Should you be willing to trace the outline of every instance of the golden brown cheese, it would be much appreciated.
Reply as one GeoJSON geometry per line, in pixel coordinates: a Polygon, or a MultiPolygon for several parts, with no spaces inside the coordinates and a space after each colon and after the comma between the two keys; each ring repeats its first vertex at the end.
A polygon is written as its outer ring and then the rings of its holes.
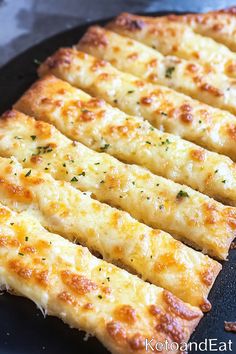
{"type": "MultiPolygon", "coordinates": [[[[178,135],[185,139],[189,140],[209,149],[230,156],[235,162],[236,158],[236,118],[228,112],[210,107],[172,90],[168,90],[159,85],[153,91],[156,95],[151,93],[145,97],[143,93],[144,86],[139,88],[142,96],[139,100],[141,103],[140,112],[145,117],[156,127],[170,133],[178,135]]],[[[187,62],[179,61],[172,57],[164,57],[154,50],[140,43],[100,27],[90,27],[79,43],[78,48],[98,58],[107,60],[120,70],[130,73],[140,78],[155,84],[157,83],[172,87],[185,93],[200,99],[203,94],[200,82],[195,83],[195,75],[201,75],[203,81],[208,76],[200,72],[199,66],[187,62]],[[104,44],[96,45],[102,39],[104,44]]],[[[113,81],[118,74],[121,80],[126,80],[123,75],[114,71],[113,81]]],[[[123,107],[123,99],[118,101],[117,106],[123,107]]]]}
{"type": "MultiPolygon", "coordinates": [[[[125,153],[126,159],[129,153],[129,162],[141,164],[149,169],[153,172],[173,180],[179,183],[186,184],[216,199],[232,205],[236,205],[232,200],[236,200],[236,192],[235,188],[236,184],[236,165],[227,157],[203,149],[198,146],[173,135],[168,134],[154,129],[144,121],[142,126],[139,119],[141,129],[134,129],[135,134],[130,134],[126,137],[122,136],[123,140],[129,141],[122,153],[125,153]],[[157,145],[157,138],[158,134],[161,142],[157,145]],[[137,142],[137,135],[139,138],[137,142]]],[[[104,99],[110,103],[115,102],[121,108],[128,113],[136,113],[142,109],[142,116],[145,112],[146,119],[150,115],[150,111],[145,109],[149,104],[150,96],[152,92],[158,105],[158,97],[154,93],[154,87],[143,88],[144,82],[133,78],[127,81],[121,79],[120,75],[114,76],[114,70],[109,63],[105,63],[98,60],[75,50],[66,49],[58,52],[51,58],[46,61],[41,68],[41,73],[52,70],[55,74],[63,79],[68,81],[73,85],[84,89],[90,92],[94,95],[104,99]],[[139,101],[141,93],[145,97],[141,100],[145,103],[139,101]],[[61,63],[55,64],[58,59],[61,63]],[[55,63],[52,69],[51,62],[55,63]],[[83,71],[80,66],[83,62],[83,71]],[[67,63],[63,62],[67,57],[67,63]]],[[[132,122],[138,122],[138,118],[133,117],[126,120],[126,128],[132,122]]],[[[107,152],[111,154],[114,147],[114,141],[112,146],[102,145],[107,148],[107,152]]],[[[118,136],[121,145],[121,132],[117,132],[112,138],[113,140],[118,136]]],[[[110,133],[105,139],[111,139],[110,133]]],[[[121,112],[119,113],[120,120],[122,118],[121,112]]],[[[110,120],[107,115],[105,121],[110,120]]],[[[123,76],[129,77],[128,73],[123,76]]],[[[19,110],[21,106],[16,106],[19,110]]]]}
{"type": "MultiPolygon", "coordinates": [[[[189,71],[190,76],[192,71],[193,82],[195,81],[193,88],[189,77],[184,85],[185,78],[181,78],[181,86],[186,86],[185,91],[186,94],[189,89],[189,94],[198,99],[213,106],[230,111],[234,114],[236,113],[235,105],[236,95],[236,85],[235,78],[228,77],[222,72],[218,70],[214,70],[210,65],[212,55],[208,54],[206,63],[199,66],[197,61],[191,60],[183,62],[181,58],[172,57],[173,61],[179,62],[180,67],[186,67],[189,71]],[[198,85],[198,91],[195,93],[195,86],[198,85]],[[205,72],[205,79],[200,73],[205,72]]],[[[150,26],[152,30],[156,25],[145,20],[145,23],[140,17],[128,14],[122,14],[107,27],[114,31],[141,42],[149,46],[155,48],[153,43],[157,42],[157,36],[150,31],[150,26]],[[132,22],[137,23],[141,24],[133,29],[132,22]]],[[[168,71],[166,76],[170,76],[170,85],[172,82],[172,76],[174,82],[175,75],[178,75],[178,70],[171,69],[179,66],[176,65],[172,65],[168,71]]],[[[183,48],[191,48],[191,45],[198,45],[198,42],[194,42],[189,38],[189,43],[183,48]]],[[[233,69],[233,63],[228,62],[229,68],[233,69]]],[[[171,21],[170,22],[175,29],[176,24],[171,21]]],[[[161,26],[163,31],[165,27],[164,24],[161,26]]],[[[201,48],[201,54],[205,51],[201,48]]],[[[170,57],[166,57],[167,61],[170,57]]],[[[222,59],[221,63],[224,62],[222,59]]]]}
{"type": "Polygon", "coordinates": [[[229,8],[217,11],[208,12],[208,13],[191,14],[179,16],[173,15],[169,15],[168,19],[172,21],[182,22],[187,24],[196,32],[202,35],[213,38],[215,40],[229,47],[232,51],[236,51],[236,38],[235,40],[236,32],[236,7],[234,6],[229,8]]]}
{"type": "Polygon", "coordinates": [[[201,311],[183,302],[167,291],[145,282],[133,275],[93,256],[86,248],[74,244],[55,234],[47,232],[35,218],[24,212],[18,214],[0,204],[0,285],[5,287],[32,300],[47,314],[57,316],[72,327],[85,331],[94,335],[114,354],[123,354],[146,353],[145,338],[149,341],[154,338],[153,344],[158,340],[173,342],[187,341],[202,316],[201,311]],[[33,253],[26,250],[34,249],[33,253]]]}
{"type": "Polygon", "coordinates": [[[196,33],[187,24],[178,22],[173,22],[168,16],[164,17],[152,17],[138,16],[130,14],[122,14],[116,18],[114,22],[123,27],[129,32],[136,33],[137,39],[156,49],[165,55],[174,55],[181,58],[198,62],[203,65],[207,65],[210,71],[217,72],[221,72],[229,76],[236,77],[236,54],[222,44],[218,43],[212,39],[196,33]],[[139,23],[138,29],[134,29],[131,24],[133,20],[139,23]]]}
{"type": "Polygon", "coordinates": [[[114,263],[120,263],[127,268],[132,270],[143,278],[170,291],[175,295],[187,302],[205,309],[208,304],[207,296],[221,267],[217,262],[199,252],[195,251],[172,238],[169,234],[159,230],[155,230],[133,219],[129,214],[94,200],[73,187],[68,183],[54,180],[49,174],[34,169],[30,170],[25,168],[14,159],[0,158],[0,199],[1,203],[18,212],[26,211],[37,218],[50,232],[56,232],[72,241],[76,241],[101,254],[103,258],[114,263]]]}
{"type": "MultiPolygon", "coordinates": [[[[97,153],[81,144],[73,142],[60,133],[55,127],[44,122],[35,120],[16,111],[9,111],[0,120],[0,155],[8,157],[15,156],[22,165],[30,170],[36,169],[40,171],[49,172],[55,179],[68,181],[75,187],[83,191],[90,191],[95,198],[102,201],[127,211],[134,217],[153,227],[162,229],[218,258],[226,259],[231,240],[235,237],[236,217],[234,208],[224,206],[186,186],[180,185],[171,181],[152,174],[147,170],[135,165],[123,164],[111,156],[105,153],[97,153]]],[[[26,201],[32,197],[32,192],[21,190],[17,194],[26,201]]],[[[19,187],[14,190],[11,186],[11,190],[19,191],[19,187]]],[[[11,163],[8,171],[11,173],[11,163]]]]}

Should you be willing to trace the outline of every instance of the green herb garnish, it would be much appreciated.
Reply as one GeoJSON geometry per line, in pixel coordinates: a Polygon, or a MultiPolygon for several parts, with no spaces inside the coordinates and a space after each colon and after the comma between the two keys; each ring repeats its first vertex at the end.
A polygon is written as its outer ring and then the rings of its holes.
{"type": "Polygon", "coordinates": [[[71,180],[71,182],[75,182],[79,180],[74,176],[71,180]]]}
{"type": "Polygon", "coordinates": [[[102,147],[100,147],[101,151],[102,149],[103,151],[108,149],[110,145],[111,144],[106,144],[102,147]]]}
{"type": "Polygon", "coordinates": [[[180,190],[177,195],[176,198],[179,199],[186,197],[189,197],[188,193],[182,190],[180,190]]]}
{"type": "Polygon", "coordinates": [[[171,78],[172,76],[172,74],[175,69],[175,67],[170,67],[166,69],[165,77],[167,78],[171,78]]]}

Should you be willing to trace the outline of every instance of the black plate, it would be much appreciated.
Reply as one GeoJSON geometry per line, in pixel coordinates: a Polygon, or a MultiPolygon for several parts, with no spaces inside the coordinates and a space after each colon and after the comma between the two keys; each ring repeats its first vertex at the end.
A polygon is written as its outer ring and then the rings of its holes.
{"type": "MultiPolygon", "coordinates": [[[[73,330],[56,318],[48,317],[44,318],[40,311],[36,309],[35,305],[29,301],[22,298],[5,294],[0,297],[0,354],[106,354],[108,353],[98,341],[94,338],[84,341],[85,334],[76,330],[73,330]]],[[[36,71],[37,65],[34,61],[42,61],[49,55],[62,46],[70,46],[76,43],[86,30],[91,23],[86,24],[52,37],[31,48],[11,61],[6,65],[0,69],[0,113],[2,113],[12,105],[20,96],[37,78],[36,71]]],[[[209,297],[213,306],[211,311],[204,316],[191,339],[192,342],[202,342],[206,339],[215,339],[214,343],[227,342],[230,340],[233,342],[233,353],[236,353],[236,334],[224,332],[224,321],[236,321],[236,251],[230,251],[229,261],[223,263],[223,269],[216,281],[209,297]]],[[[95,22],[102,25],[107,21],[105,20],[95,22]]],[[[191,353],[202,353],[202,351],[198,351],[192,350],[191,353]]],[[[204,353],[210,353],[209,349],[204,353]]]]}

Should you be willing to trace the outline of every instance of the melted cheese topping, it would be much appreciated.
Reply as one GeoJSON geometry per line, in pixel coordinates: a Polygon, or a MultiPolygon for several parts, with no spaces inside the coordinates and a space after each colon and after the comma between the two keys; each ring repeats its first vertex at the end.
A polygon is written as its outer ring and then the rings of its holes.
{"type": "Polygon", "coordinates": [[[122,208],[138,219],[154,227],[163,229],[217,257],[226,258],[231,240],[235,237],[235,209],[221,204],[187,187],[154,175],[142,168],[134,165],[125,165],[107,154],[95,152],[78,143],[73,143],[63,135],[53,126],[41,121],[37,121],[16,111],[12,111],[5,114],[0,120],[0,155],[9,157],[13,155],[21,162],[24,167],[31,168],[50,173],[55,179],[67,181],[80,190],[92,192],[96,199],[122,208]]]}
{"type": "MultiPolygon", "coordinates": [[[[194,97],[201,99],[203,95],[207,97],[202,89],[203,80],[207,84],[206,78],[209,76],[202,71],[200,66],[171,57],[165,57],[154,50],[137,42],[100,27],[91,27],[79,42],[78,48],[101,59],[106,59],[120,70],[130,73],[155,84],[157,83],[172,87],[194,97]],[[196,83],[196,73],[199,79],[196,83]]],[[[166,89],[161,86],[156,86],[156,97],[151,94],[146,97],[146,106],[143,115],[156,127],[170,133],[178,135],[185,139],[189,140],[209,149],[230,156],[235,162],[236,158],[236,118],[228,112],[213,108],[174,91],[166,89]]],[[[141,98],[140,103],[144,103],[141,98]]]]}
{"type": "Polygon", "coordinates": [[[40,225],[38,221],[27,213],[16,213],[7,208],[0,205],[0,284],[12,289],[16,292],[32,300],[47,313],[58,317],[71,326],[88,332],[96,336],[112,353],[119,354],[146,353],[145,346],[145,338],[150,339],[174,341],[180,342],[187,341],[202,315],[198,309],[186,304],[167,291],[144,282],[135,276],[114,266],[92,256],[87,249],[72,243],[55,234],[49,233],[40,225]]]}
{"type": "Polygon", "coordinates": [[[224,10],[205,13],[195,14],[181,16],[171,15],[167,18],[172,21],[182,22],[187,24],[196,32],[203,35],[210,37],[219,42],[229,47],[232,51],[236,51],[236,41],[235,37],[236,33],[236,17],[235,15],[236,11],[236,7],[232,7],[224,10]]]}
{"type": "Polygon", "coordinates": [[[233,77],[236,77],[236,54],[232,52],[225,46],[214,41],[213,39],[196,34],[188,25],[171,21],[168,17],[145,17],[128,14],[122,14],[116,21],[124,24],[125,19],[132,21],[138,21],[140,26],[143,31],[142,35],[141,33],[132,28],[132,31],[139,33],[140,37],[138,40],[142,41],[158,50],[165,55],[174,55],[189,60],[195,61],[208,66],[209,70],[216,72],[221,72],[233,77]]]}
{"type": "Polygon", "coordinates": [[[24,169],[16,160],[0,158],[0,199],[3,204],[17,211],[27,211],[38,218],[41,224],[52,232],[56,232],[71,240],[76,240],[91,249],[100,253],[104,258],[113,262],[118,262],[133,270],[145,279],[170,291],[183,300],[204,309],[208,304],[207,295],[220,269],[221,265],[201,253],[197,252],[175,240],[168,234],[159,230],[154,230],[130,217],[128,213],[123,212],[96,201],[66,183],[56,181],[48,174],[34,170],[24,169]]]}
{"type": "MultiPolygon", "coordinates": [[[[182,87],[186,85],[185,92],[186,94],[188,89],[190,95],[216,107],[228,110],[234,114],[236,114],[235,102],[236,98],[236,86],[235,79],[228,77],[217,67],[217,70],[208,63],[213,63],[213,58],[218,56],[221,50],[214,52],[213,48],[207,55],[207,59],[205,63],[198,66],[198,60],[196,61],[190,56],[191,61],[181,63],[181,59],[175,57],[172,60],[172,65],[167,72],[167,76],[171,76],[169,86],[173,81],[177,80],[177,76],[181,76],[180,83],[173,87],[179,90],[178,85],[182,87]],[[195,82],[194,87],[190,79],[180,73],[184,68],[188,68],[189,76],[193,70],[192,77],[195,82]],[[177,64],[179,60],[180,69],[178,69],[178,64],[173,65],[176,60],[177,64]],[[194,93],[196,84],[198,87],[198,92],[194,93]],[[205,72],[205,74],[199,74],[205,72]]],[[[112,30],[126,36],[136,40],[161,51],[158,47],[158,41],[163,39],[168,47],[171,41],[168,37],[168,31],[166,28],[166,22],[160,24],[160,30],[157,23],[153,23],[154,19],[151,22],[142,17],[128,14],[122,14],[108,26],[112,30]],[[163,37],[156,35],[155,31],[167,32],[163,37]]],[[[189,28],[187,31],[188,35],[187,38],[188,44],[184,43],[184,48],[190,48],[192,51],[192,46],[196,46],[197,53],[199,56],[204,54],[204,48],[201,47],[198,41],[192,39],[190,34],[197,35],[189,28]]],[[[178,34],[178,23],[174,23],[170,20],[170,25],[174,28],[173,33],[174,42],[172,46],[177,48],[181,48],[184,41],[181,37],[181,44],[179,44],[179,40],[175,38],[175,32],[177,37],[181,35],[178,34]]],[[[236,73],[236,63],[229,60],[227,65],[228,71],[234,68],[236,73]]],[[[178,54],[177,52],[169,50],[164,54],[178,54]]],[[[226,63],[222,58],[219,63],[226,63]]],[[[170,60],[167,56],[166,61],[170,60]]]]}
{"type": "MultiPolygon", "coordinates": [[[[104,129],[104,144],[111,139],[111,147],[106,151],[111,153],[117,143],[125,142],[125,146],[122,151],[127,162],[141,164],[155,173],[189,186],[226,203],[236,205],[236,165],[227,157],[203,149],[196,145],[172,135],[154,129],[147,123],[135,117],[130,117],[127,121],[120,111],[116,123],[113,118],[110,124],[121,124],[126,128],[127,134],[117,129],[111,138],[110,132],[104,129]]],[[[158,103],[158,94],[153,86],[145,86],[143,82],[126,74],[120,75],[114,73],[114,68],[109,64],[72,49],[62,49],[52,57],[48,59],[41,69],[41,73],[47,70],[68,81],[73,85],[88,90],[94,95],[104,99],[110,103],[116,104],[127,113],[150,117],[153,112],[149,110],[150,94],[153,98],[152,108],[158,103]]],[[[105,114],[88,125],[91,129],[95,126],[103,125],[111,119],[105,114]]]]}

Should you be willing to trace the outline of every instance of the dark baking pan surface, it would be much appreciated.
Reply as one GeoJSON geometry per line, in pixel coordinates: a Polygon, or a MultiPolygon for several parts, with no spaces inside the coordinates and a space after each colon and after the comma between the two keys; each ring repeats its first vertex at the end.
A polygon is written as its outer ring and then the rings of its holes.
{"type": "MultiPolygon", "coordinates": [[[[4,293],[0,298],[0,354],[108,354],[107,350],[94,338],[91,337],[85,341],[85,333],[74,329],[71,329],[60,320],[49,316],[45,318],[32,302],[23,298],[4,293]]],[[[86,24],[72,29],[54,36],[31,48],[11,61],[0,69],[0,114],[11,107],[12,105],[20,96],[37,78],[36,70],[38,63],[42,61],[60,47],[76,44],[89,26],[94,23],[86,23],[86,24]]],[[[210,294],[209,299],[212,304],[212,310],[204,316],[190,340],[192,342],[203,342],[207,339],[214,339],[214,343],[225,342],[232,341],[232,353],[236,353],[236,334],[224,331],[224,321],[236,321],[236,251],[231,249],[228,261],[223,262],[223,269],[217,279],[210,294]]],[[[107,21],[105,20],[96,21],[96,23],[102,25],[107,21]]],[[[191,353],[202,353],[202,351],[198,351],[192,350],[191,353]]],[[[161,15],[164,13],[156,13],[150,15],[161,15]]],[[[210,351],[204,351],[206,354],[210,351]]]]}

